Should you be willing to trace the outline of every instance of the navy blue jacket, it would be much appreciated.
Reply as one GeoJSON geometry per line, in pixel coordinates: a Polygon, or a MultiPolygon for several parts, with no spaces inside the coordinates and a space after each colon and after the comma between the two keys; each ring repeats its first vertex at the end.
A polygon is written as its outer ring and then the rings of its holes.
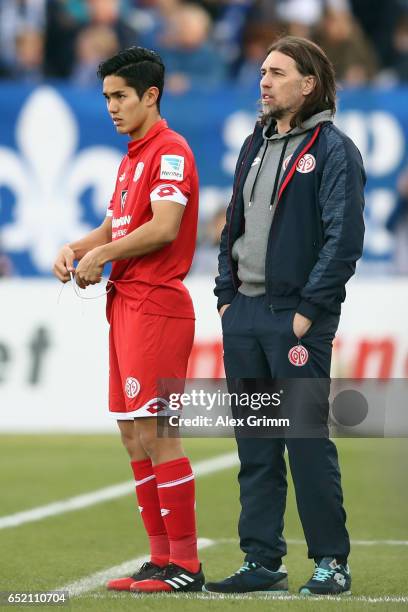
{"type": "MultiPolygon", "coordinates": [[[[298,312],[313,321],[324,310],[340,314],[341,304],[345,298],[345,284],[355,271],[356,262],[362,255],[364,231],[363,208],[366,177],[360,152],[351,140],[330,122],[325,122],[308,132],[292,156],[279,185],[278,200],[268,239],[265,271],[266,295],[271,311],[294,307],[298,312]]],[[[245,140],[236,165],[232,198],[227,210],[225,227],[222,233],[219,257],[219,274],[214,292],[218,298],[217,309],[232,301],[238,290],[240,282],[237,276],[237,264],[232,257],[232,245],[245,231],[243,187],[251,165],[263,142],[262,127],[258,122],[253,133],[245,140]]]]}

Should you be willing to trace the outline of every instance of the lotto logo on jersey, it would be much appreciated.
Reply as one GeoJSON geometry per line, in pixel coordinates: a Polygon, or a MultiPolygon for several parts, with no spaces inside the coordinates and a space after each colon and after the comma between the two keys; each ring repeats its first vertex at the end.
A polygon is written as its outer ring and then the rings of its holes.
{"type": "Polygon", "coordinates": [[[173,195],[176,193],[176,189],[172,186],[171,185],[169,186],[161,187],[157,192],[158,196],[162,198],[168,197],[173,195]]]}
{"type": "Polygon", "coordinates": [[[148,408],[147,406],[146,411],[153,415],[165,410],[168,408],[168,403],[165,399],[161,398],[156,398],[152,400],[151,399],[148,403],[148,408]]]}
{"type": "Polygon", "coordinates": [[[157,187],[151,192],[150,197],[151,202],[162,200],[164,200],[176,202],[185,206],[188,200],[180,190],[177,186],[169,184],[162,184],[157,187]]]}
{"type": "Polygon", "coordinates": [[[176,155],[161,155],[160,179],[169,179],[178,181],[182,181],[184,177],[184,157],[176,155]]]}

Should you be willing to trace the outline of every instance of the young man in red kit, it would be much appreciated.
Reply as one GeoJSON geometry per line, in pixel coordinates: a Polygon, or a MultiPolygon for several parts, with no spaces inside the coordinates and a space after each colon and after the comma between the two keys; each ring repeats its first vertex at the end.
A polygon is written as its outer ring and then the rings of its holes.
{"type": "Polygon", "coordinates": [[[108,111],[118,132],[129,135],[128,151],[119,168],[115,189],[104,223],[81,240],[62,247],[54,266],[55,275],[63,282],[69,281],[72,273],[81,289],[100,282],[105,263],[112,262],[107,309],[110,331],[109,410],[117,420],[123,443],[130,455],[139,509],[150,541],[151,559],[130,577],[110,581],[107,588],[140,592],[200,591],[205,579],[197,555],[194,478],[189,460],[184,454],[179,437],[157,437],[157,423],[157,416],[168,406],[166,396],[157,389],[159,379],[184,380],[194,335],[194,311],[190,296],[182,281],[190,268],[195,246],[198,210],[198,177],[193,155],[185,139],[170,129],[160,115],[160,102],[164,81],[164,66],[157,53],[135,46],[101,63],[98,74],[102,80],[108,111]],[[79,261],[75,270],[74,259],[79,261]]]}

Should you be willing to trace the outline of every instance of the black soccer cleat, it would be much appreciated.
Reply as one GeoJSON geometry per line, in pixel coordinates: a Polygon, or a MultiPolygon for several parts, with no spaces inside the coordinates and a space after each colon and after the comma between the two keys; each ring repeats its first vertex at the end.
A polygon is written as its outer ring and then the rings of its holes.
{"type": "Polygon", "coordinates": [[[177,565],[171,563],[146,580],[138,580],[133,583],[130,588],[130,592],[141,593],[174,592],[201,592],[204,584],[205,578],[200,564],[199,572],[193,573],[177,565]]]}
{"type": "Polygon", "coordinates": [[[319,563],[315,563],[315,570],[310,580],[299,589],[299,593],[306,596],[333,595],[351,595],[351,576],[349,566],[338,564],[336,559],[332,557],[323,557],[319,563]]]}
{"type": "Polygon", "coordinates": [[[130,590],[130,586],[137,580],[145,580],[149,578],[163,568],[149,561],[144,563],[135,573],[128,577],[120,578],[111,580],[107,583],[107,587],[109,590],[128,591],[130,590]]]}
{"type": "Polygon", "coordinates": [[[237,570],[234,574],[219,582],[208,582],[203,587],[203,592],[224,594],[233,593],[246,593],[253,592],[274,594],[279,593],[286,593],[288,590],[288,574],[285,566],[281,565],[277,571],[268,570],[259,563],[255,562],[244,562],[243,566],[237,570]]]}

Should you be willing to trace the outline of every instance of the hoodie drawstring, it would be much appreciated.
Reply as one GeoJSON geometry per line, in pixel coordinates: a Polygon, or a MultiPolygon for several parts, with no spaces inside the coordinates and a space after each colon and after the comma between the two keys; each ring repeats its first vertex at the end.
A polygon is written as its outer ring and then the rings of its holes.
{"type": "Polygon", "coordinates": [[[256,183],[263,163],[269,143],[269,141],[266,141],[266,143],[260,162],[255,178],[251,191],[249,201],[249,206],[253,205],[252,204],[253,197],[256,183]]]}
{"type": "MultiPolygon", "coordinates": [[[[285,153],[289,142],[289,137],[285,137],[279,161],[272,195],[270,205],[270,210],[272,210],[273,204],[276,194],[278,188],[281,171],[285,153]]],[[[269,145],[269,141],[267,140],[255,178],[251,191],[249,201],[249,206],[253,205],[252,204],[256,185],[267,150],[269,145]]]]}
{"type": "Polygon", "coordinates": [[[270,202],[270,210],[272,210],[278,187],[280,179],[281,170],[289,140],[290,139],[286,138],[285,141],[284,145],[282,149],[280,157],[277,171],[273,190],[270,202]]]}

